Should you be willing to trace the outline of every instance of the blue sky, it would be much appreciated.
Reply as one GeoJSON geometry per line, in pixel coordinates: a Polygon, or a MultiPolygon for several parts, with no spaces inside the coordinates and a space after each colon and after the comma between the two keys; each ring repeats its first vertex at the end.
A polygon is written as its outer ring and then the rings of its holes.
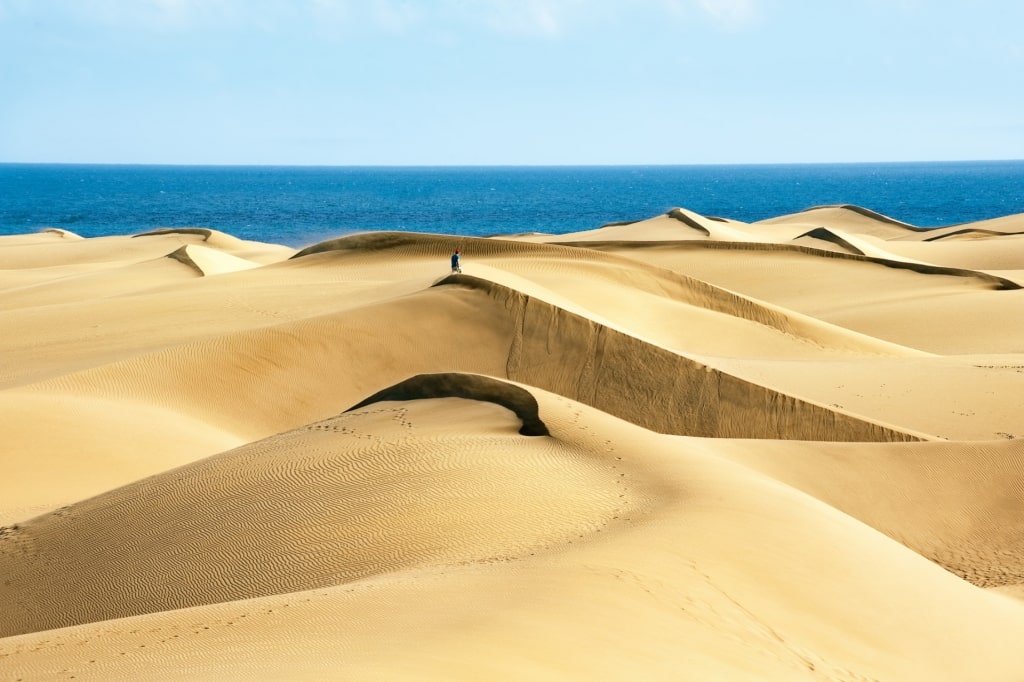
{"type": "Polygon", "coordinates": [[[790,163],[1024,158],[1024,3],[1019,0],[272,0],[0,0],[0,162],[373,165],[790,163]]]}

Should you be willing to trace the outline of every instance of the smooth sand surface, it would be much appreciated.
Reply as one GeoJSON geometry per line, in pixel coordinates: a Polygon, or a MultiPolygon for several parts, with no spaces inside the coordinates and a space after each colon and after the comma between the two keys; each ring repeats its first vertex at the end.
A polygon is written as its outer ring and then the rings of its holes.
{"type": "Polygon", "coordinates": [[[407,233],[366,233],[323,242],[299,251],[197,228],[88,239],[61,230],[0,238],[0,403],[4,474],[0,479],[0,680],[249,680],[395,679],[1024,680],[1024,214],[928,232],[858,207],[833,205],[753,224],[676,209],[665,215],[573,234],[475,238],[407,233]],[[448,273],[448,254],[463,250],[463,274],[448,273]]]}

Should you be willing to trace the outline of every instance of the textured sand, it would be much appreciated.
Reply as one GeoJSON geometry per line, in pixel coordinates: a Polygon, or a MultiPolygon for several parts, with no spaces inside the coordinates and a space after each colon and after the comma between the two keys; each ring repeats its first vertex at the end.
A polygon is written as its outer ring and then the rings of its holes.
{"type": "Polygon", "coordinates": [[[1021,680],[1024,666],[1024,214],[928,232],[854,206],[832,206],[752,224],[685,211],[574,234],[483,239],[402,233],[357,234],[296,251],[199,228],[88,240],[60,230],[0,238],[0,429],[4,445],[0,494],[0,680],[640,679],[1021,680]],[[463,275],[449,275],[447,256],[463,249],[463,275]]]}

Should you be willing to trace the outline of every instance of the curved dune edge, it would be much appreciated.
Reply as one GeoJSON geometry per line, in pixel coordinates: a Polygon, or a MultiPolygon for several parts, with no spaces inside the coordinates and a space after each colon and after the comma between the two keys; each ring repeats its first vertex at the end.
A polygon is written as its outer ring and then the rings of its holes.
{"type": "Polygon", "coordinates": [[[538,403],[530,392],[518,386],[489,377],[462,373],[438,373],[417,375],[376,393],[345,411],[351,412],[379,402],[400,401],[451,397],[490,402],[511,410],[522,422],[519,434],[529,436],[550,436],[547,426],[540,418],[538,403]]]}
{"type": "MultiPolygon", "coordinates": [[[[234,255],[242,261],[262,265],[283,261],[295,254],[295,249],[281,245],[243,240],[230,234],[209,228],[197,227],[179,227],[177,228],[162,228],[132,235],[131,240],[142,240],[153,237],[178,237],[177,243],[189,243],[229,255],[234,255]]],[[[206,267],[205,262],[201,267],[206,267]]]]}
{"type": "Polygon", "coordinates": [[[53,227],[49,227],[38,231],[42,234],[55,234],[66,239],[81,240],[85,238],[69,230],[53,227]]]}
{"type": "MultiPolygon", "coordinates": [[[[874,356],[903,357],[932,357],[930,353],[880,339],[822,321],[814,317],[692,277],[679,270],[652,265],[641,259],[599,251],[606,256],[604,274],[615,272],[614,278],[627,279],[639,301],[645,298],[651,306],[666,305],[666,315],[682,314],[682,310],[718,313],[721,332],[729,326],[721,321],[730,318],[732,322],[749,322],[764,328],[764,332],[784,336],[789,343],[812,344],[818,348],[874,356]]],[[[634,328],[629,315],[614,311],[614,305],[603,314],[610,298],[619,292],[613,291],[604,300],[575,292],[561,292],[544,284],[544,279],[534,280],[528,270],[520,276],[502,270],[503,262],[488,272],[488,280],[581,316],[600,324],[672,350],[686,347],[687,343],[670,335],[658,342],[659,333],[642,322],[634,328]]],[[[584,264],[593,264],[596,259],[592,257],[561,265],[564,275],[573,272],[584,282],[587,276],[602,276],[584,264]]],[[[694,353],[718,357],[712,348],[710,353],[694,353]]],[[[806,355],[807,347],[801,347],[801,356],[806,355]]],[[[592,282],[595,287],[601,283],[595,278],[592,282]]],[[[621,253],[634,251],[630,246],[621,253]]]]}
{"type": "Polygon", "coordinates": [[[850,254],[865,256],[864,252],[839,235],[834,231],[824,227],[819,227],[803,233],[796,238],[809,238],[823,241],[838,246],[850,254]]]}
{"type": "Polygon", "coordinates": [[[373,251],[398,248],[411,249],[418,253],[433,254],[441,251],[442,246],[446,249],[450,245],[464,241],[485,242],[483,238],[465,238],[432,234],[391,231],[357,233],[322,241],[304,248],[291,256],[290,260],[295,260],[317,254],[335,252],[358,251],[373,251]]]}
{"type": "Polygon", "coordinates": [[[993,237],[1002,237],[1020,235],[1024,234],[1024,232],[1003,232],[996,230],[972,228],[958,229],[960,230],[945,231],[941,234],[931,237],[924,238],[922,241],[929,242],[934,242],[946,240],[966,239],[981,239],[993,237]]]}
{"type": "Polygon", "coordinates": [[[230,235],[209,228],[189,227],[182,227],[178,228],[160,228],[132,235],[132,238],[138,238],[152,236],[175,235],[193,235],[202,237],[204,241],[210,241],[215,235],[235,239],[230,235]]]}
{"type": "MultiPolygon", "coordinates": [[[[931,264],[896,254],[893,251],[847,231],[835,228],[826,228],[826,231],[831,233],[837,244],[841,242],[845,244],[857,254],[895,262],[906,262],[927,265],[931,264]]],[[[800,234],[797,239],[806,236],[800,234]]]]}
{"type": "Polygon", "coordinates": [[[440,259],[445,259],[457,248],[474,257],[505,255],[525,256],[555,253],[579,257],[578,252],[574,254],[571,246],[552,246],[542,243],[509,239],[446,235],[413,232],[384,231],[369,233],[358,233],[323,241],[309,246],[292,255],[290,261],[317,255],[376,254],[383,251],[393,252],[396,257],[421,256],[440,259]]]}
{"type": "Polygon", "coordinates": [[[168,255],[167,258],[178,261],[194,270],[201,276],[207,276],[247,270],[261,267],[260,265],[233,255],[198,245],[189,244],[181,247],[168,255]]]}
{"type": "Polygon", "coordinates": [[[976,279],[993,290],[1018,290],[1024,288],[1021,284],[1007,278],[976,270],[935,265],[909,260],[896,260],[857,253],[849,253],[815,248],[798,244],[761,242],[690,241],[676,243],[660,241],[630,242],[611,241],[607,242],[559,242],[557,244],[578,246],[598,249],[605,247],[639,249],[664,247],[670,245],[678,248],[763,251],[792,251],[825,258],[863,261],[898,269],[905,269],[928,275],[944,275],[976,279]]]}
{"type": "Polygon", "coordinates": [[[456,286],[482,291],[513,318],[514,337],[508,356],[506,375],[510,379],[569,397],[656,432],[717,438],[749,438],[873,442],[928,440],[929,436],[881,424],[778,392],[641,340],[564,309],[493,282],[463,274],[447,276],[434,286],[456,286]],[[561,343],[551,342],[554,333],[561,343]]]}
{"type": "Polygon", "coordinates": [[[724,218],[703,215],[677,206],[663,214],[640,220],[608,223],[594,229],[558,235],[547,235],[527,240],[545,243],[557,242],[570,239],[581,244],[592,241],[603,241],[618,240],[641,241],[708,239],[724,241],[759,241],[765,237],[748,231],[749,224],[724,218]],[[681,225],[689,229],[679,229],[681,225]]]}
{"type": "Polygon", "coordinates": [[[553,391],[663,433],[718,437],[856,441],[919,440],[933,437],[895,428],[757,385],[529,295],[466,275],[455,275],[429,289],[337,317],[331,315],[221,336],[216,344],[194,342],[42,382],[32,390],[102,396],[158,404],[238,433],[261,437],[324,417],[324,405],[350,406],[370,391],[353,394],[355,387],[395,383],[413,375],[448,369],[500,377],[553,391]],[[438,327],[415,332],[418,352],[403,351],[384,364],[337,362],[325,369],[322,357],[358,357],[364,338],[386,338],[394,331],[386,321],[411,319],[426,314],[438,327]],[[477,340],[453,358],[428,349],[456,347],[467,338],[477,340]],[[254,395],[253,401],[239,401],[237,386],[254,395]]]}
{"type": "Polygon", "coordinates": [[[709,217],[681,208],[674,208],[665,215],[670,218],[680,221],[703,233],[709,240],[731,242],[757,242],[764,241],[764,236],[749,231],[749,224],[731,221],[721,218],[709,217]]]}
{"type": "MultiPolygon", "coordinates": [[[[903,355],[907,354],[920,355],[918,351],[823,324],[819,321],[736,293],[684,274],[645,263],[637,259],[602,251],[601,247],[620,246],[639,249],[699,244],[720,244],[719,248],[770,248],[783,245],[752,243],[713,242],[617,241],[551,242],[540,243],[469,238],[456,242],[456,238],[414,233],[369,233],[345,237],[316,244],[296,254],[293,259],[319,255],[325,257],[371,253],[392,252],[396,257],[416,255],[437,258],[457,242],[466,250],[471,250],[474,259],[484,263],[490,257],[523,259],[562,258],[575,262],[583,260],[641,271],[652,280],[651,287],[662,295],[669,291],[675,300],[756,323],[824,345],[835,343],[838,336],[845,336],[844,342],[871,353],[903,355]]],[[[978,272],[980,279],[1018,287],[1014,282],[978,272]]],[[[793,246],[802,252],[812,255],[827,253],[811,248],[793,246]]],[[[557,296],[559,306],[565,304],[565,297],[557,296]]]]}
{"type": "Polygon", "coordinates": [[[872,210],[859,206],[851,204],[840,204],[836,205],[825,205],[808,208],[803,212],[808,212],[820,209],[831,208],[837,208],[852,212],[877,221],[886,223],[909,229],[918,232],[924,232],[930,229],[916,226],[890,217],[872,210]]]}
{"type": "Polygon", "coordinates": [[[772,218],[759,222],[767,224],[788,221],[801,216],[828,211],[836,211],[856,214],[875,222],[894,226],[916,233],[927,233],[931,228],[919,227],[890,217],[872,210],[852,204],[835,204],[833,205],[820,205],[807,208],[794,214],[772,218]]]}
{"type": "Polygon", "coordinates": [[[669,211],[666,215],[702,233],[706,236],[711,236],[711,231],[700,222],[692,213],[677,207],[669,211]]]}

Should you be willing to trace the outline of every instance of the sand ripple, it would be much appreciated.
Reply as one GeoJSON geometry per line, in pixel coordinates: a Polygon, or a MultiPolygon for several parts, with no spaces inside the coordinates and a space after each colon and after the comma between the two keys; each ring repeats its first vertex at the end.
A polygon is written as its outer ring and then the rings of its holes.
{"type": "Polygon", "coordinates": [[[7,530],[0,544],[5,609],[1,618],[5,635],[211,603],[341,584],[381,573],[428,565],[511,560],[555,547],[604,527],[623,503],[616,475],[580,450],[549,439],[542,444],[518,434],[519,424],[512,413],[496,405],[453,398],[413,403],[380,403],[147,479],[7,530]],[[473,426],[454,431],[445,416],[457,404],[460,424],[473,426]],[[43,611],[34,607],[45,600],[50,606],[43,611]]]}

